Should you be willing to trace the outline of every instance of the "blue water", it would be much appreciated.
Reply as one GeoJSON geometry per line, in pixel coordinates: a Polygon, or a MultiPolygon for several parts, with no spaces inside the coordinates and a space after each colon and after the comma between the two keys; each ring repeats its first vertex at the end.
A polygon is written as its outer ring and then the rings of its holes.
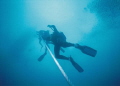
{"type": "MultiPolygon", "coordinates": [[[[86,45],[92,47],[98,51],[97,55],[94,58],[84,54],[81,51],[74,48],[66,48],[64,53],[60,53],[67,56],[71,55],[76,62],[84,69],[84,73],[79,73],[72,65],[69,61],[61,60],[59,59],[58,61],[65,71],[69,78],[75,86],[120,86],[120,23],[119,25],[120,19],[120,0],[1,0],[0,3],[0,86],[68,86],[68,84],[65,80],[63,76],[48,52],[47,56],[40,62],[37,60],[39,56],[44,53],[44,46],[42,50],[41,49],[38,38],[35,31],[42,30],[50,30],[51,34],[53,32],[47,26],[48,24],[52,24],[56,25],[57,29],[63,32],[66,36],[68,41],[72,43],[78,43],[82,45],[86,45]]],[[[52,52],[53,52],[53,45],[49,45],[52,52]]]]}

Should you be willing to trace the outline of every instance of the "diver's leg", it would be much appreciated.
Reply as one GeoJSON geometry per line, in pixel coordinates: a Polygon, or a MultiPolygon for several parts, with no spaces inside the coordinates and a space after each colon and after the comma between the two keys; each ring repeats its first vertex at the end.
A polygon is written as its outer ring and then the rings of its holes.
{"type": "Polygon", "coordinates": [[[74,47],[75,45],[75,44],[67,42],[63,42],[65,43],[62,43],[62,47],[66,48],[67,47],[74,47]]]}
{"type": "Polygon", "coordinates": [[[82,46],[76,43],[77,44],[66,42],[65,42],[61,45],[66,48],[67,47],[74,47],[81,50],[82,48],[82,46]]]}
{"type": "Polygon", "coordinates": [[[56,46],[55,44],[54,49],[54,53],[56,58],[60,59],[69,60],[69,57],[65,57],[65,56],[59,54],[60,50],[60,46],[56,46]]]}
{"type": "Polygon", "coordinates": [[[74,47],[80,49],[82,49],[82,46],[77,43],[76,44],[68,42],[64,42],[63,45],[63,47],[74,47]]]}

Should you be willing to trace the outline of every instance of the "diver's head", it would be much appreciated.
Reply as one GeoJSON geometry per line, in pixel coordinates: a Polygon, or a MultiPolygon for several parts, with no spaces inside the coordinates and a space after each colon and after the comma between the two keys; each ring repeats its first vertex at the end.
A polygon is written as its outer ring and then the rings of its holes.
{"type": "Polygon", "coordinates": [[[42,30],[38,31],[39,38],[40,37],[42,37],[43,40],[49,40],[50,36],[49,30],[45,31],[46,30],[42,30]]]}

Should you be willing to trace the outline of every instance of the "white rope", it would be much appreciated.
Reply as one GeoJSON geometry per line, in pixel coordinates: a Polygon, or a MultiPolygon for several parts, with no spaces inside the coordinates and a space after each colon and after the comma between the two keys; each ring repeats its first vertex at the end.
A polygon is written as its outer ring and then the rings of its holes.
{"type": "Polygon", "coordinates": [[[67,82],[68,82],[69,86],[74,86],[71,81],[70,81],[68,77],[58,62],[55,57],[52,53],[50,49],[49,49],[47,45],[45,45],[49,52],[54,61],[63,75],[67,82]]]}

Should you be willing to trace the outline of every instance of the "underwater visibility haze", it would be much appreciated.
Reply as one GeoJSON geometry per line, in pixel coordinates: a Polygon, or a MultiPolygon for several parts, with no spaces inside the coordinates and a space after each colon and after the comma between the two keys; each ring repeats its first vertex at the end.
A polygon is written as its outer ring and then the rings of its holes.
{"type": "MultiPolygon", "coordinates": [[[[65,53],[61,52],[62,55],[69,56],[71,55],[74,60],[85,70],[81,73],[76,70],[69,61],[58,59],[57,60],[69,78],[72,83],[76,86],[120,86],[120,23],[119,25],[120,19],[120,0],[1,0],[0,3],[0,86],[69,86],[49,53],[49,51],[42,61],[38,61],[38,58],[43,54],[45,50],[45,45],[42,41],[43,47],[42,49],[40,45],[38,37],[36,31],[43,30],[49,30],[51,34],[53,31],[46,25],[55,25],[59,31],[63,32],[66,36],[68,42],[74,43],[78,43],[81,45],[86,45],[91,47],[97,50],[97,53],[95,57],[92,57],[83,53],[79,50],[73,47],[65,48],[64,47],[65,53]]],[[[50,49],[54,55],[54,46],[50,44],[50,49]]]]}

